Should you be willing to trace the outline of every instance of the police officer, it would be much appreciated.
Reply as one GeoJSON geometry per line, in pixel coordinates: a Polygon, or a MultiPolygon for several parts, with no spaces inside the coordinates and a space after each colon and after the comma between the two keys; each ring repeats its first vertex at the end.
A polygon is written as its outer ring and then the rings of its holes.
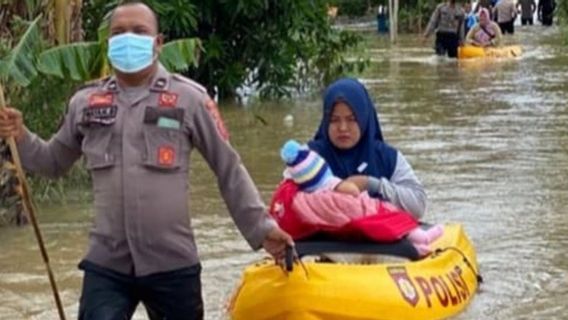
{"type": "Polygon", "coordinates": [[[85,272],[80,302],[79,319],[130,319],[140,301],[144,304],[151,319],[203,319],[200,274],[200,266],[193,234],[188,216],[188,159],[192,148],[198,149],[217,176],[220,191],[238,228],[250,245],[257,250],[262,246],[276,258],[282,257],[286,245],[293,245],[292,239],[269,218],[260,196],[235,150],[229,144],[228,135],[216,106],[202,86],[184,77],[168,72],[156,61],[164,39],[159,35],[156,14],[143,3],[127,3],[116,8],[111,16],[108,56],[116,75],[83,87],[71,98],[64,122],[53,138],[46,142],[25,128],[20,112],[10,108],[0,111],[0,139],[12,136],[16,138],[24,167],[28,170],[52,177],[63,175],[82,154],[93,181],[95,224],[90,233],[88,253],[78,266],[85,272]]]}
{"type": "Polygon", "coordinates": [[[436,33],[435,48],[436,54],[440,56],[448,55],[449,58],[457,58],[458,48],[463,41],[464,37],[464,28],[465,12],[455,0],[447,0],[447,2],[441,3],[437,6],[430,19],[426,29],[422,37],[422,42],[425,42],[428,37],[434,32],[436,33]]]}

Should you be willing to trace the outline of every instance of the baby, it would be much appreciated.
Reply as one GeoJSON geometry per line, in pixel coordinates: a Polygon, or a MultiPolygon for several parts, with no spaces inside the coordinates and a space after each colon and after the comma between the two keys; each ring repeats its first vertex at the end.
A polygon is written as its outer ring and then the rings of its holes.
{"type": "MultiPolygon", "coordinates": [[[[293,200],[292,207],[302,221],[307,224],[320,226],[323,231],[332,230],[339,230],[353,221],[368,216],[376,215],[385,217],[385,222],[407,226],[398,232],[401,234],[380,235],[378,230],[370,230],[371,237],[377,241],[392,242],[406,236],[422,257],[432,252],[428,245],[443,234],[443,226],[435,225],[426,230],[419,227],[417,221],[408,213],[385,201],[370,197],[366,190],[360,190],[355,183],[335,177],[328,164],[319,154],[294,140],[288,140],[281,150],[281,157],[287,166],[284,172],[285,178],[291,179],[298,187],[300,192],[296,194],[293,200]]],[[[383,230],[389,230],[387,225],[383,230]]]]}

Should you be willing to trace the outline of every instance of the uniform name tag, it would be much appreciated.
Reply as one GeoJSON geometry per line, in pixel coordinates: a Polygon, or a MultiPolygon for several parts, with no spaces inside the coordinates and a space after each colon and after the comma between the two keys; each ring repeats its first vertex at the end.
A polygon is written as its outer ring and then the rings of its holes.
{"type": "Polygon", "coordinates": [[[108,106],[92,108],[87,108],[83,109],[82,120],[81,122],[85,124],[91,124],[95,123],[107,125],[115,122],[117,114],[117,105],[113,106],[108,106]]]}

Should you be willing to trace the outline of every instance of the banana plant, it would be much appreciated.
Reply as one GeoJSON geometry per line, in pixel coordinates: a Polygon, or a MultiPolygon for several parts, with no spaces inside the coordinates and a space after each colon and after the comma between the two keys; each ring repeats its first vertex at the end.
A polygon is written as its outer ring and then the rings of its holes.
{"type": "Polygon", "coordinates": [[[20,40],[9,52],[6,57],[0,59],[0,80],[5,81],[9,80],[14,81],[18,84],[25,87],[37,76],[37,70],[35,60],[41,49],[41,37],[39,27],[40,16],[30,24],[22,36],[20,40]]]}
{"type": "MultiPolygon", "coordinates": [[[[57,46],[49,49],[41,53],[39,57],[38,66],[39,71],[45,74],[80,81],[86,81],[100,78],[106,76],[110,73],[110,66],[106,55],[107,47],[107,41],[109,33],[108,20],[101,25],[98,31],[98,41],[79,42],[57,46]]],[[[173,71],[183,71],[192,66],[197,67],[200,53],[202,49],[199,38],[186,38],[168,42],[163,47],[159,59],[166,69],[173,71]]]]}

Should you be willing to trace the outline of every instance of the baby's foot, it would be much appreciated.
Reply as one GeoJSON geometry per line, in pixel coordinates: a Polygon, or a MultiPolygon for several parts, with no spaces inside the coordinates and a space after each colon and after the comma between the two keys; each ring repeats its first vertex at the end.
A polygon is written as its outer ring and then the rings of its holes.
{"type": "Polygon", "coordinates": [[[432,251],[429,245],[423,244],[415,244],[414,246],[418,252],[420,257],[424,257],[430,254],[432,251]]]}
{"type": "Polygon", "coordinates": [[[427,244],[431,243],[443,235],[444,230],[442,225],[437,224],[426,230],[425,229],[425,233],[427,240],[427,244]]]}

